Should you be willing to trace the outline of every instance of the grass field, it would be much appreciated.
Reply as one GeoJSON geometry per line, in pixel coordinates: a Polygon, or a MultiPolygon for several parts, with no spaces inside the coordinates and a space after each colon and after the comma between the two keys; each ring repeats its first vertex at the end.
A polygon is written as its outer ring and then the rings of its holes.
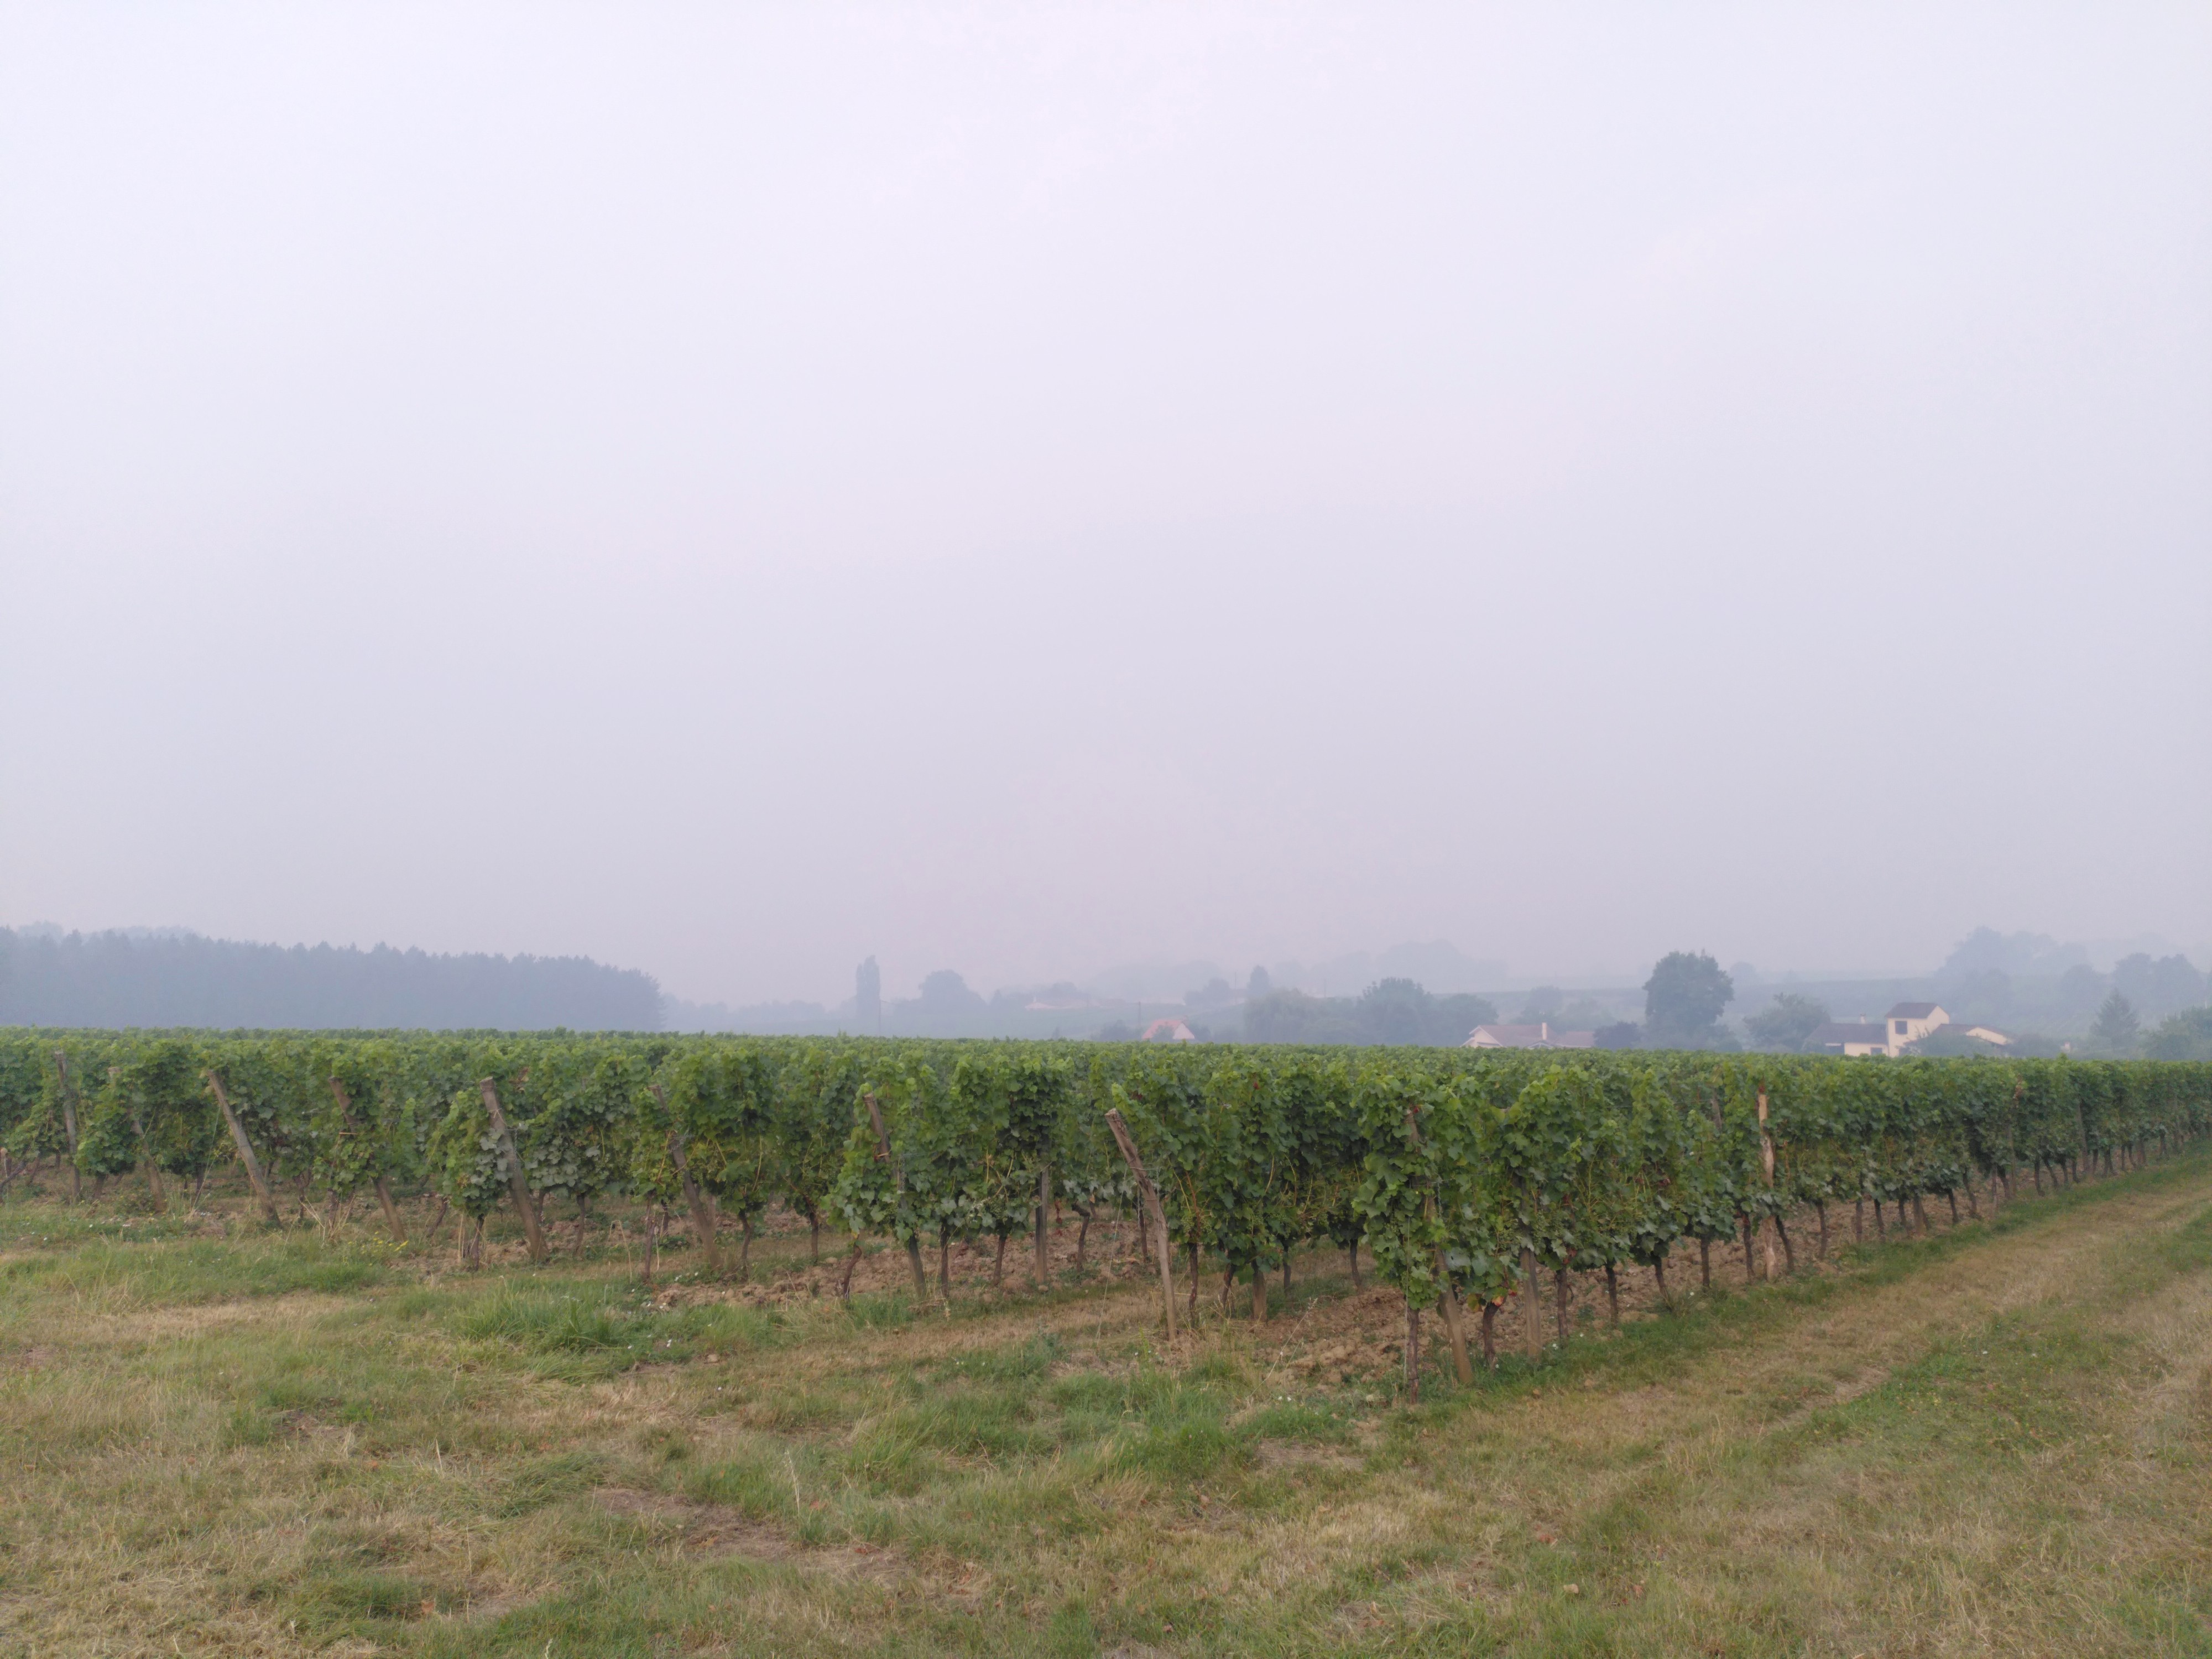
{"type": "Polygon", "coordinates": [[[0,1209],[0,1653],[29,1655],[1116,1654],[1999,1655],[2212,1655],[2212,1157],[2202,1152],[1911,1240],[1854,1250],[1783,1284],[1719,1288],[1605,1332],[1590,1318],[1535,1371],[1515,1360],[1464,1390],[1433,1370],[1410,1407],[1376,1333],[1398,1329],[1387,1292],[1352,1296],[1341,1257],[1315,1256],[1261,1330],[1212,1312],[1171,1352],[1155,1338],[1155,1300],[1135,1277],[957,1293],[950,1312],[911,1307],[894,1256],[847,1308],[805,1273],[804,1233],[764,1241],[746,1290],[681,1283],[648,1297],[618,1235],[548,1265],[460,1272],[450,1245],[400,1249],[363,1227],[263,1232],[232,1195],[173,1218],[17,1196],[0,1209]]]}

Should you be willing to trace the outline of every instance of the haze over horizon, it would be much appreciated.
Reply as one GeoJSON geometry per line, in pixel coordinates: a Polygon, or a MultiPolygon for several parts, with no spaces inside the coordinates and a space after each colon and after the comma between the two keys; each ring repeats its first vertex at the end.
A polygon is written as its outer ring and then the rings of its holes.
{"type": "Polygon", "coordinates": [[[1096,976],[1118,963],[1315,962],[1422,940],[1563,980],[1690,947],[1771,970],[1936,963],[1978,924],[2098,942],[2156,936],[2211,967],[2212,649],[2212,15],[2201,9],[1595,12],[1285,7],[763,10],[379,7],[145,13],[94,4],[0,9],[0,543],[15,627],[0,663],[0,915],[89,929],[171,921],[214,937],[596,957],[699,1002],[841,998],[872,954],[892,994],[948,966],[981,988],[1096,976]]]}
{"type": "MultiPolygon", "coordinates": [[[[1105,999],[1175,1003],[1221,975],[1240,998],[1252,969],[1266,971],[1274,988],[1302,989],[1320,996],[1352,996],[1385,977],[1408,980],[1434,993],[1478,992],[1510,994],[1541,987],[1627,990],[1640,987],[1653,965],[1532,970],[1493,959],[1472,957],[1447,940],[1402,941],[1379,951],[1356,951],[1306,963],[1293,959],[1242,964],[1218,957],[1127,962],[1010,984],[978,981],[968,988],[983,996],[1072,987],[1105,999]]],[[[2015,957],[2014,971],[2054,976],[2077,961],[2104,974],[2132,954],[2212,963],[2212,945],[2180,947],[2164,935],[2147,933],[2116,939],[2061,940],[2022,931],[2008,933],[1984,927],[1957,944],[1943,963],[1903,965],[1726,963],[1740,989],[1761,999],[1793,982],[1903,982],[1942,976],[1961,958],[1997,951],[2015,957]]],[[[687,996],[660,985],[663,999],[686,1008],[741,1011],[811,1004],[832,1011],[853,1000],[851,976],[842,988],[787,988],[780,994],[744,1001],[687,996]]],[[[887,1001],[912,999],[926,977],[948,971],[969,978],[955,963],[923,969],[900,963],[887,971],[877,962],[881,994],[887,1001]]],[[[253,948],[420,951],[421,947],[389,940],[241,941],[213,939],[216,944],[253,948]]],[[[135,939],[212,939],[199,930],[173,925],[112,929],[135,939]]],[[[61,939],[77,932],[50,921],[0,922],[28,938],[61,939]]],[[[659,986],[651,964],[567,958],[624,973],[642,973],[659,986]]],[[[487,954],[464,950],[453,957],[482,961],[487,954]]],[[[7,980],[5,957],[0,955],[0,988],[7,980]]]]}

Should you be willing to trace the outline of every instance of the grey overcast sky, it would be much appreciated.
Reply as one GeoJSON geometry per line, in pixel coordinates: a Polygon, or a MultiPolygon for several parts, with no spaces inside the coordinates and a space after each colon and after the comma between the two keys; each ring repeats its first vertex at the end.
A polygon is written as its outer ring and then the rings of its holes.
{"type": "Polygon", "coordinates": [[[0,6],[0,921],[186,925],[227,937],[596,955],[696,998],[839,997],[872,952],[893,993],[947,965],[987,990],[1153,957],[1269,962],[1437,938],[1528,973],[1638,966],[1678,945],[1778,967],[1932,966],[1972,927],[2212,940],[2212,7],[2173,6],[109,5],[0,6]]]}

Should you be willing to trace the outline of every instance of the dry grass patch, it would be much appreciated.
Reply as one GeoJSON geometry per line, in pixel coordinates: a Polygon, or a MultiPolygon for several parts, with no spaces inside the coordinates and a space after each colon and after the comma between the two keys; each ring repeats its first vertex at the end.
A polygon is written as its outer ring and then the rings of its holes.
{"type": "MultiPolygon", "coordinates": [[[[612,1228],[544,1267],[455,1272],[448,1248],[398,1252],[370,1233],[262,1235],[223,1194],[213,1222],[121,1228],[41,1200],[0,1206],[0,1236],[58,1241],[14,1251],[0,1315],[0,1438],[13,1499],[0,1513],[0,1654],[322,1653],[448,1655],[1368,1653],[1910,1655],[2211,1654],[2212,1160],[2198,1156],[1835,1262],[1745,1293],[1739,1252],[1715,1252],[1724,1288],[1662,1314],[1645,1286],[1623,1286],[1626,1328],[1606,1333],[1601,1285],[1577,1286],[1574,1339],[1531,1373],[1508,1312],[1504,1371],[1457,1390],[1432,1352],[1419,1409],[1398,1404],[1402,1310],[1389,1291],[1352,1289],[1335,1255],[1304,1259],[1267,1327],[1222,1318],[1206,1281],[1196,1332],[1158,1340],[1155,1291],[1108,1229],[1094,1230],[1080,1281],[1064,1235],[1044,1292],[1015,1250],[994,1294],[988,1252],[957,1254],[951,1307],[909,1305],[902,1255],[864,1257],[850,1308],[788,1224],[756,1247],[756,1285],[635,1284],[631,1243],[612,1228]]],[[[1697,1284],[1693,1250],[1669,1274],[1697,1284]]]]}

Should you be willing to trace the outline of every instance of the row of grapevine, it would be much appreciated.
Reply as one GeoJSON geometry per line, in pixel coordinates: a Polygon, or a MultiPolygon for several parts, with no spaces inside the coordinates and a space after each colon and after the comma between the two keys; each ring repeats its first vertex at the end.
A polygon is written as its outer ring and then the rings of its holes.
{"type": "Polygon", "coordinates": [[[400,1196],[434,1195],[480,1242],[484,1218],[511,1206],[541,1259],[556,1211],[584,1227],[603,1195],[642,1203],[650,1224],[685,1213],[708,1271],[745,1273],[757,1218],[773,1203],[823,1226],[902,1249],[919,1297],[947,1296],[952,1244],[988,1244],[1000,1276],[1010,1249],[1026,1237],[1046,1275],[1045,1218],[1061,1205],[1084,1218],[1136,1208],[1137,1176],[1107,1121],[1116,1112],[1158,1192],[1158,1219],[1194,1310],[1203,1270],[1249,1286],[1255,1318],[1267,1317],[1267,1275],[1301,1248],[1367,1249],[1382,1279],[1405,1293],[1410,1354],[1424,1309],[1437,1309],[1463,1373],[1470,1322],[1491,1350],[1498,1310],[1518,1295],[1524,1340],[1540,1342],[1538,1288],[1548,1274],[1561,1319],[1570,1274],[1664,1272],[1677,1247],[1741,1244],[1749,1267],[1756,1235],[1794,1265],[1799,1217],[1826,1243],[1834,1205],[1924,1226],[1929,1198],[1978,1211],[1978,1183],[2075,1179],[2086,1165],[2117,1169],[2212,1128],[2212,1066],[2152,1062],[1899,1060],[1642,1053],[1396,1050],[857,1040],[10,1031],[0,1036],[0,1186],[42,1161],[73,1185],[140,1174],[158,1200],[228,1158],[241,1163],[271,1220],[287,1202],[335,1218],[372,1194],[396,1234],[400,1196]]]}

